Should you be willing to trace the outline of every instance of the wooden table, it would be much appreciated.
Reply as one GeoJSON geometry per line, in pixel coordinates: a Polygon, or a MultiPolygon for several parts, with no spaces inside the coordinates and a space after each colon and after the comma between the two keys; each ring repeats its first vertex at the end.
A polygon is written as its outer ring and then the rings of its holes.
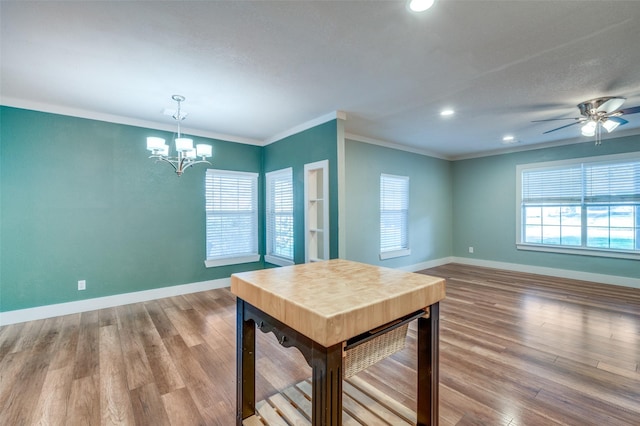
{"type": "Polygon", "coordinates": [[[231,278],[231,290],[237,297],[237,398],[236,425],[241,426],[244,420],[255,414],[255,328],[274,333],[282,346],[298,348],[312,368],[312,425],[337,426],[342,425],[342,359],[347,341],[398,319],[418,316],[417,425],[438,425],[438,381],[439,303],[445,296],[445,279],[369,265],[340,259],[335,260],[233,274],[231,278]]]}

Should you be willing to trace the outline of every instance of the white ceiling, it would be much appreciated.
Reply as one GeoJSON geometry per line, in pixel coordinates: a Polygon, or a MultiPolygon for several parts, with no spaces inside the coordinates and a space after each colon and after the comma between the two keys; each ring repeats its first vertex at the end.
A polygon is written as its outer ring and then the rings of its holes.
{"type": "MultiPolygon", "coordinates": [[[[170,96],[179,93],[187,98],[182,108],[190,114],[183,125],[192,134],[263,144],[304,123],[342,111],[346,114],[345,130],[350,137],[401,145],[445,158],[461,158],[509,149],[526,149],[538,144],[587,142],[576,125],[543,136],[543,132],[570,122],[531,123],[532,120],[578,116],[577,103],[604,95],[628,97],[622,108],[640,105],[640,1],[483,1],[439,0],[431,10],[418,15],[408,11],[404,1],[72,1],[0,1],[1,26],[1,104],[139,124],[159,128],[175,128],[171,118],[162,114],[165,108],[176,108],[170,96]],[[507,147],[501,143],[503,135],[514,134],[519,144],[507,147]],[[457,114],[445,119],[438,114],[443,107],[455,108],[457,114]]],[[[610,135],[640,134],[640,114],[624,116],[630,122],[610,135]]]]}

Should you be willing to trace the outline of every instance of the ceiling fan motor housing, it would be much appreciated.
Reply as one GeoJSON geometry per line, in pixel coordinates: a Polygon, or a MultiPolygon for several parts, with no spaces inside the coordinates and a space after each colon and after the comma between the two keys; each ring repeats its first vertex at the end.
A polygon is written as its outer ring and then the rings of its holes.
{"type": "Polygon", "coordinates": [[[589,118],[601,118],[614,112],[625,102],[625,98],[619,97],[602,97],[583,102],[577,105],[582,115],[589,118]]]}

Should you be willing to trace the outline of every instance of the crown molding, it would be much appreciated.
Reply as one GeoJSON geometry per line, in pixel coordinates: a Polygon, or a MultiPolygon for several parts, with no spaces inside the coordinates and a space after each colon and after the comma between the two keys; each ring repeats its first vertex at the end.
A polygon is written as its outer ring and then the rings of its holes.
{"type": "Polygon", "coordinates": [[[332,120],[337,119],[346,120],[346,113],[342,111],[334,111],[324,115],[308,121],[285,131],[279,133],[269,138],[264,141],[263,146],[265,146],[309,129],[325,123],[332,120]]]}
{"type": "MultiPolygon", "coordinates": [[[[122,116],[97,112],[62,106],[20,99],[3,97],[0,101],[0,105],[11,107],[80,118],[151,129],[171,132],[175,132],[176,126],[172,123],[161,123],[153,121],[143,120],[122,116]]],[[[199,130],[182,126],[182,132],[189,135],[238,143],[252,145],[263,146],[263,142],[259,140],[250,138],[218,133],[199,130]]]]}
{"type": "Polygon", "coordinates": [[[352,140],[360,142],[384,147],[408,152],[431,157],[446,160],[450,160],[451,158],[442,155],[434,152],[422,149],[387,141],[377,139],[363,136],[351,133],[345,133],[345,139],[352,140]]]}

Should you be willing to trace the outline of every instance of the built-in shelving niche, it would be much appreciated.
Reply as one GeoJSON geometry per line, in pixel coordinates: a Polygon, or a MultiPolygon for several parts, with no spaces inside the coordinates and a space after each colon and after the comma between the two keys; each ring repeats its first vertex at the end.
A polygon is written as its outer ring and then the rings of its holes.
{"type": "Polygon", "coordinates": [[[329,224],[328,171],[328,160],[305,164],[304,169],[305,224],[305,263],[325,260],[329,260],[329,224]]]}

